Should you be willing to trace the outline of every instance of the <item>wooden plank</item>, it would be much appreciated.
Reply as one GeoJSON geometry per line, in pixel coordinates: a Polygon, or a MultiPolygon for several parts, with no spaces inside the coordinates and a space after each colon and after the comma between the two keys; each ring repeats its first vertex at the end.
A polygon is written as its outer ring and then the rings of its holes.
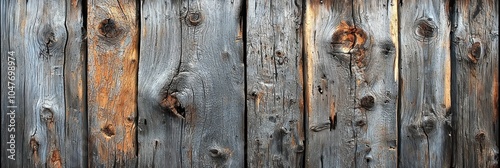
{"type": "Polygon", "coordinates": [[[307,1],[305,23],[306,77],[306,103],[308,119],[306,154],[306,167],[396,167],[397,155],[397,114],[396,110],[398,90],[397,75],[397,56],[398,50],[397,21],[397,2],[335,1],[321,1],[307,1]]]}
{"type": "Polygon", "coordinates": [[[64,135],[65,141],[65,158],[63,160],[65,167],[88,167],[87,148],[88,144],[87,127],[87,117],[86,100],[87,95],[86,68],[86,53],[87,49],[85,37],[85,28],[83,14],[85,4],[82,4],[82,1],[66,1],[66,22],[67,40],[65,46],[64,83],[66,113],[65,120],[65,125],[66,131],[64,135]]]}
{"type": "Polygon", "coordinates": [[[88,1],[87,7],[88,39],[88,95],[89,141],[89,167],[135,167],[137,158],[136,129],[137,104],[136,103],[137,86],[138,42],[138,21],[136,17],[136,1],[132,0],[113,1],[109,0],[103,1],[88,1]]]}
{"type": "Polygon", "coordinates": [[[401,64],[400,75],[400,133],[399,166],[404,167],[450,167],[451,161],[451,99],[450,95],[451,79],[450,44],[449,36],[450,32],[449,3],[447,0],[434,1],[428,0],[423,1],[402,1],[399,3],[400,39],[401,64]]]}
{"type": "Polygon", "coordinates": [[[159,104],[162,99],[162,91],[166,84],[169,84],[178,71],[177,69],[181,62],[181,23],[180,1],[144,1],[141,5],[141,34],[140,55],[138,78],[138,150],[138,165],[142,165],[145,167],[181,167],[181,158],[187,154],[181,152],[182,137],[181,133],[184,128],[181,119],[167,115],[159,104]],[[164,161],[168,158],[169,162],[164,161]]]}
{"type": "Polygon", "coordinates": [[[25,78],[25,57],[27,50],[24,43],[26,20],[26,1],[22,0],[16,1],[0,1],[0,38],[1,72],[2,76],[1,80],[1,114],[0,119],[1,123],[0,127],[1,139],[1,159],[2,167],[11,168],[22,167],[26,157],[23,153],[23,144],[26,144],[23,136],[25,128],[24,126],[25,110],[25,94],[24,90],[25,78]]]}
{"type": "Polygon", "coordinates": [[[352,76],[355,80],[354,97],[355,95],[354,119],[356,142],[356,155],[354,158],[356,162],[356,167],[397,167],[397,136],[398,132],[397,125],[398,80],[398,54],[399,50],[397,10],[398,1],[375,1],[355,0],[353,3],[354,30],[350,30],[354,34],[355,46],[351,50],[351,66],[352,76]]]}
{"type": "Polygon", "coordinates": [[[245,108],[244,83],[244,60],[241,19],[242,1],[212,2],[201,0],[190,0],[188,1],[168,1],[164,2],[146,1],[141,5],[142,36],[139,76],[139,120],[138,124],[139,136],[139,165],[157,167],[244,167],[244,112],[245,108]],[[172,162],[165,162],[167,158],[172,162]]]}
{"type": "Polygon", "coordinates": [[[453,87],[453,106],[454,112],[453,116],[454,120],[453,144],[454,148],[453,153],[453,167],[498,167],[499,146],[498,91],[498,67],[498,36],[499,2],[494,0],[478,1],[458,0],[453,8],[453,39],[452,51],[454,64],[453,87]]]}
{"type": "Polygon", "coordinates": [[[355,79],[351,71],[352,60],[350,51],[355,47],[357,48],[361,45],[355,45],[354,37],[358,35],[351,31],[355,27],[352,15],[353,11],[352,1],[345,0],[336,2],[330,1],[313,0],[306,2],[304,37],[305,48],[306,98],[307,125],[306,136],[307,137],[305,163],[306,167],[355,167],[356,143],[356,138],[354,125],[355,117],[354,113],[355,99],[355,79]]]}
{"type": "Polygon", "coordinates": [[[246,75],[247,85],[247,167],[303,167],[304,136],[303,129],[303,91],[302,86],[303,82],[302,37],[301,21],[302,17],[302,1],[277,1],[249,0],[246,17],[247,21],[246,55],[247,71],[246,75]]]}
{"type": "Polygon", "coordinates": [[[25,122],[24,145],[26,145],[23,151],[25,156],[24,166],[31,167],[39,167],[43,166],[52,167],[62,167],[66,152],[65,146],[66,116],[64,77],[65,48],[68,35],[65,24],[66,18],[65,1],[28,1],[26,5],[26,24],[24,40],[27,51],[24,56],[26,63],[24,67],[26,75],[25,81],[25,96],[24,96],[26,108],[24,122],[25,122]]]}

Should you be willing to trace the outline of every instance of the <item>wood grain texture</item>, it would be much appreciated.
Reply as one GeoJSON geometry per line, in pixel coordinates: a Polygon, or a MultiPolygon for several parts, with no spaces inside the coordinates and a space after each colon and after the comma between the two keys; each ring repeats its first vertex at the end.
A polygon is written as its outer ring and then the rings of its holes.
{"type": "Polygon", "coordinates": [[[244,58],[242,34],[242,0],[224,1],[189,0],[187,1],[144,1],[141,6],[142,38],[139,74],[139,120],[138,125],[139,135],[139,165],[145,165],[149,167],[244,167],[244,112],[245,108],[244,83],[244,58]]]}
{"type": "Polygon", "coordinates": [[[453,88],[453,112],[453,132],[454,145],[453,156],[453,167],[498,167],[499,157],[499,149],[498,88],[498,67],[498,36],[499,2],[494,0],[468,1],[470,0],[457,0],[453,9],[453,25],[452,48],[454,65],[453,88]]]}
{"type": "Polygon", "coordinates": [[[65,24],[67,33],[67,40],[65,46],[64,80],[65,102],[65,123],[66,131],[64,135],[65,143],[65,158],[63,160],[65,167],[88,167],[88,155],[87,150],[88,144],[87,127],[88,129],[87,119],[87,100],[86,61],[86,55],[87,49],[85,37],[86,25],[84,25],[84,20],[83,16],[84,8],[87,4],[83,3],[78,0],[69,2],[67,1],[65,5],[66,15],[66,20],[65,24]]]}
{"type": "Polygon", "coordinates": [[[354,115],[354,119],[356,142],[356,155],[354,158],[356,162],[356,167],[397,167],[397,136],[398,132],[397,123],[398,81],[396,77],[399,75],[398,70],[398,36],[397,1],[377,1],[353,0],[353,8],[354,32],[354,47],[349,51],[351,54],[351,74],[355,81],[354,96],[355,96],[354,115]]]}
{"type": "Polygon", "coordinates": [[[66,16],[65,10],[66,4],[64,1],[28,1],[26,5],[26,9],[38,9],[36,10],[27,10],[24,42],[27,50],[24,57],[26,63],[24,67],[26,75],[25,81],[25,96],[24,96],[26,108],[24,122],[25,127],[24,142],[26,146],[23,151],[25,158],[24,166],[29,167],[62,167],[66,152],[65,145],[65,137],[66,127],[65,120],[66,114],[64,84],[64,73],[65,49],[67,38],[67,32],[65,24],[66,16]]]}
{"type": "Polygon", "coordinates": [[[24,132],[25,128],[24,123],[26,105],[25,107],[25,69],[26,63],[24,58],[27,52],[24,39],[26,35],[25,31],[26,23],[26,2],[23,0],[18,1],[0,1],[0,35],[1,74],[1,114],[0,119],[1,123],[0,127],[1,139],[1,159],[2,167],[13,168],[22,167],[24,163],[27,159],[23,152],[25,145],[24,132]],[[8,74],[9,68],[14,69],[10,71],[15,74],[8,74]],[[12,52],[11,61],[9,58],[9,52],[12,52]],[[10,61],[16,65],[8,65],[10,61]],[[12,80],[8,76],[16,76],[12,80]],[[9,91],[16,92],[11,94],[9,95],[9,91]],[[7,106],[16,106],[14,109],[7,106]],[[15,160],[9,159],[10,155],[15,160]],[[8,88],[14,86],[11,90],[8,88]],[[16,149],[9,151],[7,149],[16,149]]]}
{"type": "Polygon", "coordinates": [[[303,5],[301,1],[277,1],[249,0],[247,10],[247,34],[246,43],[247,53],[246,58],[247,100],[247,163],[248,167],[303,167],[304,138],[303,127],[303,89],[302,30],[301,32],[302,9],[303,5]]]}
{"type": "Polygon", "coordinates": [[[351,68],[354,61],[353,56],[358,53],[357,49],[362,48],[363,44],[359,43],[354,39],[362,34],[356,33],[353,17],[353,2],[346,0],[333,2],[329,1],[312,0],[306,2],[304,25],[305,61],[306,84],[305,88],[307,120],[306,135],[306,146],[305,167],[356,167],[356,151],[357,143],[355,119],[355,78],[351,68]]]}
{"type": "Polygon", "coordinates": [[[451,161],[451,103],[450,90],[451,72],[450,49],[450,34],[449,1],[444,0],[436,1],[402,1],[399,3],[400,39],[401,48],[400,85],[400,143],[399,166],[404,167],[450,167],[451,161]]]}
{"type": "Polygon", "coordinates": [[[117,1],[88,1],[87,7],[88,39],[88,88],[88,97],[89,143],[89,166],[94,167],[135,167],[137,159],[136,128],[137,105],[136,101],[137,89],[138,49],[138,21],[135,1],[131,0],[117,1]]]}

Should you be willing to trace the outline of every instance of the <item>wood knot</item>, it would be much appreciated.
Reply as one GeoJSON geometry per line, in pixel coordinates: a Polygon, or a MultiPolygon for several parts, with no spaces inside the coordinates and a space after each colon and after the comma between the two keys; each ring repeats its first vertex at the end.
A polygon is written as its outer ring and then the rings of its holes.
{"type": "Polygon", "coordinates": [[[480,142],[480,143],[485,141],[486,137],[485,133],[482,131],[481,131],[475,135],[475,140],[479,142],[480,142]]]}
{"type": "Polygon", "coordinates": [[[53,122],[53,112],[50,108],[44,107],[43,107],[40,113],[40,117],[43,121],[48,122],[53,122]]]}
{"type": "Polygon", "coordinates": [[[213,147],[209,149],[210,156],[214,158],[223,158],[227,157],[228,152],[229,154],[229,149],[225,149],[218,147],[213,147]]]}
{"type": "Polygon", "coordinates": [[[166,111],[167,111],[176,116],[183,119],[185,118],[185,110],[182,106],[182,105],[178,100],[175,93],[173,93],[168,95],[164,98],[162,100],[160,103],[160,106],[166,111]]]}
{"type": "Polygon", "coordinates": [[[109,38],[113,38],[117,37],[121,34],[121,30],[118,27],[116,21],[110,18],[109,18],[101,21],[98,26],[99,33],[103,36],[109,38]]]}
{"type": "Polygon", "coordinates": [[[189,13],[186,17],[187,23],[192,26],[198,26],[203,20],[203,15],[199,12],[193,12],[189,13]]]}
{"type": "Polygon", "coordinates": [[[431,117],[427,116],[424,116],[423,118],[422,127],[425,134],[429,134],[430,133],[434,130],[436,123],[435,119],[431,117]]]}
{"type": "Polygon", "coordinates": [[[416,23],[414,27],[415,27],[415,34],[418,40],[426,42],[435,37],[436,37],[438,29],[437,25],[432,20],[431,18],[428,18],[424,19],[419,19],[416,23]]]}
{"type": "Polygon", "coordinates": [[[338,26],[333,34],[331,44],[333,49],[333,53],[338,53],[349,54],[354,52],[355,51],[363,51],[363,47],[361,47],[365,44],[367,36],[365,32],[361,29],[353,25],[349,25],[346,21],[341,21],[340,25],[338,26]]]}
{"type": "Polygon", "coordinates": [[[107,136],[107,137],[111,137],[115,135],[115,129],[113,125],[111,124],[107,124],[106,126],[101,129],[101,132],[107,136]]]}
{"type": "Polygon", "coordinates": [[[373,107],[375,102],[374,101],[374,97],[372,96],[364,96],[360,101],[360,105],[362,108],[369,109],[373,107]]]}
{"type": "Polygon", "coordinates": [[[39,147],[39,144],[37,140],[33,137],[30,139],[30,146],[32,149],[33,153],[37,152],[39,147]]]}
{"type": "Polygon", "coordinates": [[[481,43],[479,42],[474,42],[469,50],[468,56],[469,60],[473,63],[477,63],[478,59],[480,58],[482,54],[482,50],[481,43]]]}

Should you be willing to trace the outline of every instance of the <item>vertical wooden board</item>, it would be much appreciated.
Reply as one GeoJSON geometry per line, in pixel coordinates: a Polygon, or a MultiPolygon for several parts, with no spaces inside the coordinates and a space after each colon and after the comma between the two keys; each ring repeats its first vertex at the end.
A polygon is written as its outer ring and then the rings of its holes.
{"type": "Polygon", "coordinates": [[[357,49],[363,46],[354,39],[358,36],[353,18],[353,2],[346,0],[341,1],[319,0],[307,0],[306,4],[304,32],[306,84],[305,88],[307,121],[305,163],[306,167],[356,167],[355,157],[357,142],[355,130],[355,116],[354,112],[355,102],[355,78],[351,68],[354,61],[352,55],[357,53],[357,49]]]}
{"type": "Polygon", "coordinates": [[[26,25],[24,31],[25,35],[24,40],[26,51],[24,58],[26,63],[24,67],[26,72],[25,85],[25,93],[24,97],[26,106],[24,122],[25,122],[24,145],[23,155],[26,156],[24,160],[24,166],[31,167],[39,167],[43,166],[52,167],[63,167],[66,150],[65,145],[65,138],[66,126],[65,122],[66,114],[65,108],[64,75],[65,49],[67,40],[67,31],[65,25],[66,18],[65,1],[54,1],[28,1],[26,5],[26,25]]]}
{"type": "Polygon", "coordinates": [[[24,87],[25,81],[25,62],[26,48],[24,43],[26,20],[26,2],[23,0],[17,1],[0,1],[0,35],[1,75],[1,114],[0,118],[1,124],[1,145],[1,159],[2,167],[11,168],[22,167],[26,156],[23,155],[24,141],[24,121],[25,111],[24,87]]]}
{"type": "MultiPolygon", "coordinates": [[[[353,9],[354,27],[346,31],[354,37],[354,48],[351,49],[351,66],[352,76],[355,80],[354,97],[355,95],[354,118],[356,144],[355,151],[357,155],[353,158],[356,162],[356,167],[397,167],[397,136],[398,132],[397,125],[398,77],[398,38],[397,1],[375,1],[353,0],[353,9]]],[[[345,44],[346,41],[335,41],[336,43],[340,42],[345,44]]],[[[341,37],[334,34],[334,38],[341,37]]]]}
{"type": "Polygon", "coordinates": [[[277,1],[249,0],[247,9],[246,42],[247,53],[246,57],[247,99],[247,167],[303,167],[304,134],[303,129],[303,91],[302,87],[303,77],[301,20],[302,16],[302,1],[277,1]]]}
{"type": "Polygon", "coordinates": [[[450,38],[449,2],[445,0],[436,1],[426,0],[424,1],[402,1],[399,3],[400,39],[401,64],[400,69],[400,129],[400,143],[399,166],[404,167],[451,167],[451,113],[450,108],[451,104],[450,89],[451,85],[450,38]]]}
{"type": "Polygon", "coordinates": [[[87,134],[87,127],[86,94],[86,53],[85,28],[83,14],[83,6],[87,5],[82,3],[82,1],[72,1],[67,3],[66,4],[66,20],[65,24],[67,33],[67,41],[65,45],[64,83],[66,113],[65,122],[66,131],[64,135],[65,141],[65,155],[64,162],[66,167],[87,167],[87,145],[88,141],[87,134]]]}
{"type": "Polygon", "coordinates": [[[244,167],[244,102],[244,78],[243,49],[241,17],[242,1],[215,2],[190,0],[186,1],[159,2],[149,1],[143,3],[141,20],[144,22],[141,37],[151,40],[141,45],[141,51],[139,77],[139,164],[157,167],[244,167]],[[159,24],[158,20],[165,22],[159,24]],[[172,160],[167,163],[165,159],[172,160]],[[168,9],[165,14],[163,9],[168,9]]]}
{"type": "Polygon", "coordinates": [[[498,93],[498,20],[499,2],[494,0],[484,0],[478,1],[460,0],[455,3],[453,12],[454,16],[453,23],[454,29],[452,38],[453,42],[452,48],[453,60],[455,64],[453,76],[453,107],[454,129],[453,138],[454,142],[453,159],[454,162],[453,167],[498,167],[499,146],[498,93]]]}
{"type": "Polygon", "coordinates": [[[94,167],[129,167],[136,166],[136,116],[137,106],[136,102],[137,82],[138,47],[138,21],[136,17],[136,2],[132,0],[107,1],[88,1],[88,15],[87,19],[88,27],[88,93],[89,145],[89,166],[94,167]]]}
{"type": "Polygon", "coordinates": [[[186,162],[186,157],[187,153],[181,153],[183,123],[182,119],[170,115],[161,105],[164,93],[164,87],[168,86],[174,77],[178,73],[177,69],[181,63],[181,24],[185,24],[181,18],[181,1],[158,1],[143,1],[140,8],[141,12],[141,32],[140,55],[138,79],[138,165],[146,167],[181,167],[182,161],[186,162]]]}

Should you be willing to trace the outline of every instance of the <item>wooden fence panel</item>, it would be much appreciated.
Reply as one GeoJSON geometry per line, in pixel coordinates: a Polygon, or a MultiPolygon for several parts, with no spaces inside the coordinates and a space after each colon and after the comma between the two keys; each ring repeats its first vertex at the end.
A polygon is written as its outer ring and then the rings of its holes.
{"type": "Polygon", "coordinates": [[[303,167],[303,162],[304,141],[303,124],[303,91],[302,86],[303,82],[302,37],[301,21],[303,5],[301,1],[279,1],[249,0],[247,10],[247,34],[246,43],[247,53],[246,57],[247,101],[247,153],[248,167],[303,167]]]}
{"type": "Polygon", "coordinates": [[[87,21],[88,25],[88,97],[89,143],[89,166],[94,167],[135,167],[137,158],[136,129],[137,104],[136,101],[137,87],[138,45],[139,41],[138,28],[138,21],[136,17],[136,4],[134,0],[114,1],[107,0],[105,1],[88,1],[87,21]]]}
{"type": "Polygon", "coordinates": [[[399,166],[404,167],[450,167],[451,157],[451,99],[450,90],[451,72],[450,49],[449,35],[450,35],[449,1],[445,0],[435,1],[428,0],[424,1],[401,1],[399,4],[400,36],[401,51],[400,82],[400,127],[399,166]]]}
{"type": "Polygon", "coordinates": [[[208,0],[122,0],[44,1],[0,0],[1,109],[0,124],[2,167],[498,167],[500,135],[498,107],[498,18],[499,2],[492,0],[429,0],[417,1],[397,0],[381,1],[359,0],[307,0],[303,1],[243,0],[220,1],[208,0]]]}
{"type": "Polygon", "coordinates": [[[26,1],[22,0],[16,1],[0,1],[0,27],[1,39],[0,43],[1,67],[1,108],[1,114],[0,118],[1,124],[1,141],[1,159],[2,167],[13,168],[22,167],[27,158],[22,154],[25,146],[24,132],[25,128],[24,124],[25,114],[25,93],[24,89],[25,81],[25,73],[26,61],[25,57],[27,50],[24,39],[26,28],[26,1]]]}
{"type": "Polygon", "coordinates": [[[244,81],[243,24],[244,16],[240,16],[244,2],[238,0],[232,1],[219,2],[188,0],[190,1],[173,1],[169,3],[146,1],[142,6],[143,11],[141,19],[144,23],[144,28],[141,35],[147,42],[141,45],[141,61],[139,77],[140,85],[139,101],[140,113],[139,123],[140,135],[139,158],[141,165],[157,165],[171,167],[244,167],[244,159],[245,123],[244,116],[245,108],[244,81]],[[145,147],[153,143],[155,147],[145,147]],[[166,37],[173,38],[165,41],[166,37]],[[173,160],[168,163],[165,159],[173,160]]]}
{"type": "Polygon", "coordinates": [[[499,151],[498,94],[498,76],[498,22],[499,2],[494,0],[480,1],[458,0],[453,8],[453,25],[452,48],[454,65],[453,86],[453,107],[454,111],[453,130],[453,167],[498,167],[499,151]]]}

